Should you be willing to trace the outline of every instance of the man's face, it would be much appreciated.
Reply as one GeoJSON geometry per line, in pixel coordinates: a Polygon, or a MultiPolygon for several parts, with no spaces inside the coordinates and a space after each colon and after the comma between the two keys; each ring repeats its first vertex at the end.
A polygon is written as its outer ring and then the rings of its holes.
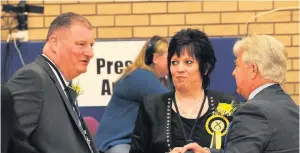
{"type": "Polygon", "coordinates": [[[235,61],[236,66],[232,73],[232,74],[235,78],[237,86],[237,93],[238,93],[244,97],[246,99],[248,99],[248,97],[251,91],[250,87],[249,89],[251,82],[251,77],[249,65],[245,64],[244,63],[242,59],[243,52],[240,52],[238,55],[236,60],[235,61]]]}
{"type": "Polygon", "coordinates": [[[65,75],[72,77],[70,78],[72,79],[77,76],[87,71],[87,67],[90,61],[90,60],[94,55],[92,46],[94,45],[93,33],[91,29],[90,29],[84,25],[80,24],[75,24],[70,26],[70,28],[64,30],[60,36],[59,40],[60,42],[58,55],[59,57],[59,67],[64,70],[65,75]]]}

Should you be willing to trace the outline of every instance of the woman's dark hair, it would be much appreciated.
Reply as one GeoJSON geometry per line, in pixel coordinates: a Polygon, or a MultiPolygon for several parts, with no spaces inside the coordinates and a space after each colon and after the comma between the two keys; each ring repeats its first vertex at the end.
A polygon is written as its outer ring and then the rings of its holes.
{"type": "MultiPolygon", "coordinates": [[[[213,69],[214,69],[216,61],[216,56],[215,58],[214,50],[210,41],[205,33],[199,30],[195,29],[189,29],[183,29],[175,34],[172,38],[169,45],[168,52],[168,66],[169,76],[170,80],[172,80],[172,76],[170,70],[171,63],[171,59],[175,53],[179,58],[183,53],[183,51],[187,51],[188,54],[193,57],[198,61],[199,65],[199,71],[203,81],[202,82],[202,88],[204,89],[208,87],[210,82],[210,78],[209,76],[213,69]]],[[[172,86],[174,86],[173,83],[172,86]]]]}

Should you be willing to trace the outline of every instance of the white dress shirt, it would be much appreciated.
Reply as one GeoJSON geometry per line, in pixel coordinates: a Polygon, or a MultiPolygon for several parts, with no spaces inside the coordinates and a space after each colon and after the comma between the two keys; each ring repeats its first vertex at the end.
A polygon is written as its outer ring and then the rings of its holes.
{"type": "Polygon", "coordinates": [[[268,87],[276,83],[268,83],[263,85],[262,85],[257,88],[253,91],[251,93],[248,98],[248,100],[250,100],[256,96],[259,92],[268,87]]]}
{"type": "MultiPolygon", "coordinates": [[[[67,94],[65,90],[65,88],[60,78],[54,68],[48,63],[48,65],[49,65],[51,69],[54,73],[56,77],[59,82],[59,83],[61,86],[67,98],[68,98],[67,94]]],[[[62,77],[64,82],[65,82],[65,84],[67,87],[69,83],[65,78],[58,68],[57,69],[62,77]]],[[[52,60],[48,58],[45,54],[43,54],[41,55],[45,57],[50,61],[56,66],[52,60]]]]}
{"type": "MultiPolygon", "coordinates": [[[[86,130],[82,127],[82,124],[80,120],[80,112],[78,115],[74,107],[72,105],[72,108],[74,112],[78,118],[78,123],[81,131],[82,129],[85,135],[86,140],[88,144],[89,148],[91,152],[92,153],[93,153],[93,151],[90,144],[90,139],[88,138],[86,130]]],[[[60,78],[54,68],[48,63],[50,67],[54,73],[62,88],[67,98],[69,99],[69,98],[65,90],[65,88],[60,78]]],[[[57,67],[57,69],[62,77],[64,82],[66,83],[64,84],[68,86],[69,83],[65,78],[59,69],[57,67]]],[[[45,54],[42,54],[42,56],[46,57],[51,62],[56,66],[45,54]]]]}

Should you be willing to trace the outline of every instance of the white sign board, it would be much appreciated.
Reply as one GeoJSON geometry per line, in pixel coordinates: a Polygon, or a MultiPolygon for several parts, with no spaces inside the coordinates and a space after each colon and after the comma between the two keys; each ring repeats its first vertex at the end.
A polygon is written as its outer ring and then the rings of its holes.
{"type": "Polygon", "coordinates": [[[132,63],[144,45],[145,41],[107,41],[103,42],[96,42],[94,46],[94,58],[90,61],[87,72],[79,76],[73,80],[73,83],[79,83],[79,85],[84,92],[78,97],[80,107],[81,106],[106,106],[109,101],[113,91],[113,83],[118,79],[125,68],[132,63]]]}

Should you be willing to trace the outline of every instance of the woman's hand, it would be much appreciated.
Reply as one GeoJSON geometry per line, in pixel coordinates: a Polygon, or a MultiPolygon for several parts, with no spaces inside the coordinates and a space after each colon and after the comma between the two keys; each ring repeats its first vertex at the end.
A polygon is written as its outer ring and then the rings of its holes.
{"type": "Polygon", "coordinates": [[[182,147],[176,147],[174,148],[173,148],[171,152],[168,153],[183,153],[187,150],[182,147]]]}
{"type": "Polygon", "coordinates": [[[169,153],[184,153],[188,150],[193,150],[194,152],[195,153],[210,153],[209,149],[204,147],[204,148],[199,145],[200,144],[195,143],[191,143],[189,144],[188,144],[183,147],[177,147],[173,148],[173,150],[169,153]]]}
{"type": "Polygon", "coordinates": [[[205,147],[204,148],[199,145],[200,144],[195,143],[192,143],[188,144],[183,147],[185,151],[186,150],[190,150],[189,149],[194,151],[194,153],[210,153],[209,149],[205,147]]]}

